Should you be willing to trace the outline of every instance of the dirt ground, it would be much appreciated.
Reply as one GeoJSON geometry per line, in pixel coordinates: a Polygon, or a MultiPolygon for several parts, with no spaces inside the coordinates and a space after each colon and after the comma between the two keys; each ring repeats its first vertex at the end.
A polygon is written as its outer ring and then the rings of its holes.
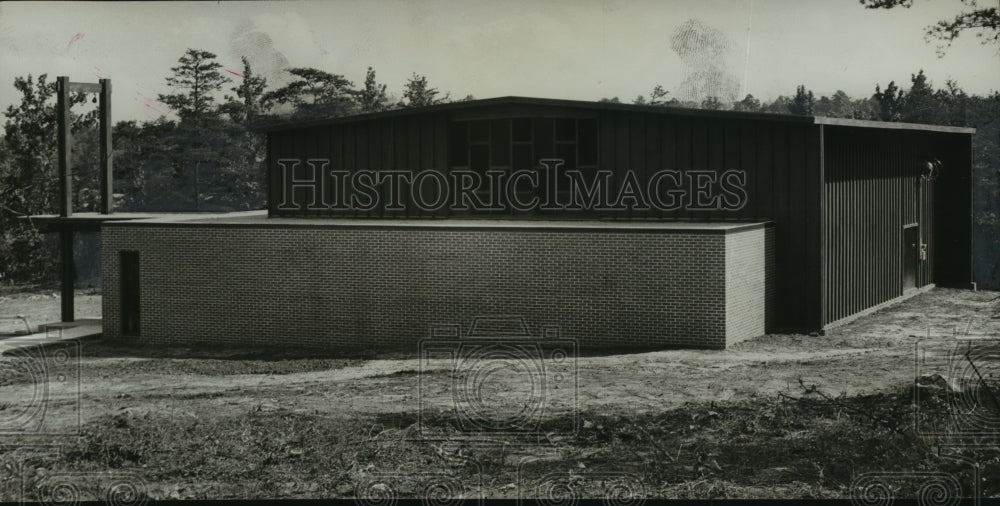
{"type": "MultiPolygon", "coordinates": [[[[58,288],[36,288],[25,291],[12,289],[8,287],[0,287],[0,316],[24,316],[35,331],[39,325],[60,321],[60,310],[61,298],[58,288]]],[[[92,289],[77,290],[74,301],[76,318],[100,317],[102,311],[101,304],[101,297],[97,291],[92,289]]],[[[24,324],[18,320],[0,319],[0,337],[25,330],[24,324]]]]}
{"type": "MultiPolygon", "coordinates": [[[[61,456],[49,457],[21,448],[44,477],[58,470],[101,480],[97,473],[137,475],[144,493],[154,498],[351,497],[365,490],[376,495],[387,493],[383,485],[365,488],[371,479],[387,472],[401,481],[400,467],[415,465],[451,476],[486,497],[514,497],[525,494],[522,471],[532,469],[524,459],[545,457],[555,463],[536,472],[576,481],[629,468],[646,495],[658,497],[845,497],[862,467],[858,462],[837,470],[789,453],[800,437],[819,445],[858,430],[852,438],[876,437],[891,440],[904,432],[880,420],[910,415],[911,401],[884,401],[912,386],[916,375],[949,374],[939,359],[959,344],[1000,337],[1000,292],[936,289],[820,335],[767,335],[722,351],[676,350],[571,357],[546,370],[542,387],[528,365],[505,359],[481,361],[471,370],[459,371],[454,360],[426,360],[400,353],[374,357],[329,357],[262,350],[137,348],[97,339],[83,341],[79,349],[78,390],[64,386],[46,391],[43,434],[81,431],[79,436],[29,438],[30,443],[52,445],[61,456]],[[463,439],[461,415],[495,419],[538,420],[535,440],[489,436],[463,439]],[[771,450],[776,461],[760,465],[743,462],[764,450],[724,448],[728,439],[759,432],[752,445],[785,438],[793,442],[771,450]],[[864,411],[834,435],[824,435],[824,424],[833,425],[864,411]],[[226,459],[231,469],[218,476],[214,459],[226,459]],[[469,479],[469,460],[475,461],[477,481],[469,479]],[[816,425],[799,427],[807,417],[816,417],[816,425]],[[869,410],[891,409],[890,414],[875,416],[869,410]],[[274,444],[263,454],[253,448],[274,444]],[[455,395],[469,384],[474,391],[455,395]]],[[[59,296],[39,291],[0,294],[0,314],[24,314],[35,324],[59,319],[59,296]]],[[[37,401],[30,384],[13,380],[1,383],[0,424],[37,401]]],[[[77,298],[77,315],[100,314],[100,295],[81,293],[77,298]]],[[[979,366],[983,374],[1000,379],[996,356],[979,366]]],[[[24,437],[0,434],[0,444],[26,445],[24,437]]],[[[402,496],[422,494],[418,485],[397,484],[402,496]]],[[[0,495],[8,500],[17,495],[11,478],[0,495]]],[[[914,443],[896,442],[895,450],[909,452],[914,443]]]]}

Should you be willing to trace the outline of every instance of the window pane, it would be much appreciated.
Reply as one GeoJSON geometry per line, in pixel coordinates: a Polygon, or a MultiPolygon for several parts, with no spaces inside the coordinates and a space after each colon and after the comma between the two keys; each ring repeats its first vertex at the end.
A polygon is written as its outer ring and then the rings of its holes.
{"type": "Polygon", "coordinates": [[[539,118],[535,120],[534,130],[535,152],[536,161],[541,158],[552,157],[554,154],[553,120],[549,118],[539,118]]]}
{"type": "Polygon", "coordinates": [[[535,167],[538,161],[537,159],[533,159],[532,151],[533,151],[531,144],[518,144],[513,146],[513,155],[512,170],[529,170],[535,167]]]}
{"type": "Polygon", "coordinates": [[[484,142],[489,141],[489,122],[485,120],[470,121],[471,134],[470,139],[473,142],[484,142]]]}
{"type": "Polygon", "coordinates": [[[473,145],[471,148],[471,160],[470,169],[484,171],[489,169],[489,159],[490,149],[488,145],[473,145]]]}
{"type": "Polygon", "coordinates": [[[582,166],[586,165],[595,166],[598,164],[598,145],[599,147],[597,121],[598,120],[590,119],[579,120],[579,137],[578,141],[579,149],[579,164],[582,166]]]}
{"type": "Polygon", "coordinates": [[[506,166],[510,164],[510,150],[511,146],[510,137],[510,120],[504,119],[494,120],[491,123],[492,166],[506,166]]]}
{"type": "Polygon", "coordinates": [[[577,168],[577,163],[575,150],[576,146],[573,144],[560,144],[556,146],[556,158],[563,160],[565,162],[561,167],[562,170],[572,170],[577,168]]]}
{"type": "Polygon", "coordinates": [[[468,158],[468,122],[455,122],[450,124],[448,141],[449,145],[449,166],[467,166],[469,161],[468,158]]]}
{"type": "Polygon", "coordinates": [[[561,118],[556,120],[556,140],[561,141],[572,141],[576,140],[576,120],[568,118],[561,118]]]}
{"type": "Polygon", "coordinates": [[[532,141],[532,127],[531,120],[526,118],[518,118],[513,120],[513,141],[532,141]]]}

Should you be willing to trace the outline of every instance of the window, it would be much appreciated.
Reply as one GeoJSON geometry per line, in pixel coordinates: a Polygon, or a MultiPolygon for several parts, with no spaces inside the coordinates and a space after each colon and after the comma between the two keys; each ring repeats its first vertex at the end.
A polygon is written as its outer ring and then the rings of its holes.
{"type": "Polygon", "coordinates": [[[484,173],[488,170],[527,170],[539,168],[539,160],[546,158],[558,158],[564,160],[563,170],[576,169],[584,170],[597,168],[599,157],[598,127],[596,118],[503,118],[499,119],[482,119],[451,122],[449,133],[449,167],[457,169],[470,169],[484,173]]]}
{"type": "MultiPolygon", "coordinates": [[[[451,169],[476,171],[485,178],[487,170],[501,170],[509,172],[524,170],[537,170],[541,168],[540,160],[551,158],[562,159],[560,173],[567,170],[596,171],[599,161],[598,123],[596,118],[554,117],[537,117],[533,118],[502,118],[463,120],[451,122],[449,130],[449,165],[451,169]]],[[[533,188],[527,181],[521,180],[516,190],[519,201],[528,202],[534,196],[542,198],[537,188],[533,188]]],[[[478,193],[485,203],[492,198],[487,187],[482,187],[478,193]]],[[[565,185],[560,187],[558,199],[565,201],[568,196],[568,189],[565,185]]],[[[547,212],[538,210],[539,215],[547,212]]]]}

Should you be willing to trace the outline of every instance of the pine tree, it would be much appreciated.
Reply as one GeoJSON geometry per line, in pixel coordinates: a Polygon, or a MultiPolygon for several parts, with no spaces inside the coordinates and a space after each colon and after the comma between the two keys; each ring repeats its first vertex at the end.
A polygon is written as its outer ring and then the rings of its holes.
{"type": "Polygon", "coordinates": [[[386,94],[386,84],[379,84],[376,80],[376,75],[375,71],[372,67],[368,67],[366,74],[365,85],[364,89],[360,90],[358,94],[358,101],[363,112],[376,112],[388,109],[388,98],[386,94]]]}
{"type": "Polygon", "coordinates": [[[892,80],[883,92],[877,83],[876,90],[872,97],[873,101],[877,104],[876,117],[883,121],[900,121],[905,99],[905,92],[897,87],[892,80]]]}
{"type": "Polygon", "coordinates": [[[174,75],[166,78],[167,84],[178,92],[170,94],[159,94],[158,99],[172,109],[183,121],[188,120],[198,121],[218,117],[218,111],[214,104],[213,93],[218,92],[228,80],[219,71],[223,66],[215,61],[216,55],[210,52],[189,48],[178,61],[180,65],[170,68],[174,75]]]}
{"type": "Polygon", "coordinates": [[[814,114],[815,103],[813,91],[809,90],[808,92],[802,84],[797,87],[796,94],[788,106],[788,110],[791,114],[808,116],[814,114]]]}
{"type": "MultiPolygon", "coordinates": [[[[937,49],[939,56],[943,56],[944,50],[948,46],[963,33],[973,31],[983,44],[1000,44],[1000,9],[993,0],[988,0],[981,5],[979,0],[959,0],[965,9],[950,20],[943,19],[925,29],[925,40],[936,39],[942,43],[937,49]]],[[[913,0],[859,0],[862,5],[869,9],[890,9],[898,7],[909,8],[913,5],[913,0]]]]}
{"type": "Polygon", "coordinates": [[[428,83],[426,76],[418,75],[414,72],[404,87],[403,95],[407,102],[399,104],[403,107],[418,107],[432,105],[446,102],[450,99],[448,93],[441,99],[436,98],[439,92],[436,88],[431,88],[428,83]]]}
{"type": "Polygon", "coordinates": [[[911,88],[906,92],[905,102],[901,105],[900,116],[901,121],[924,123],[933,123],[939,116],[938,109],[940,105],[935,97],[935,93],[922,69],[916,74],[911,74],[911,88]]]}
{"type": "Polygon", "coordinates": [[[247,125],[254,123],[261,116],[267,114],[270,108],[271,102],[266,96],[267,84],[266,78],[255,75],[251,65],[246,57],[242,57],[243,68],[242,75],[242,80],[239,85],[231,88],[235,96],[225,95],[226,102],[221,109],[235,122],[247,125]]]}
{"type": "Polygon", "coordinates": [[[355,112],[357,108],[355,100],[357,93],[352,82],[342,75],[334,74],[313,68],[294,68],[286,70],[297,78],[285,86],[266,94],[265,98],[275,103],[292,106],[294,116],[299,118],[343,116],[355,112]]]}

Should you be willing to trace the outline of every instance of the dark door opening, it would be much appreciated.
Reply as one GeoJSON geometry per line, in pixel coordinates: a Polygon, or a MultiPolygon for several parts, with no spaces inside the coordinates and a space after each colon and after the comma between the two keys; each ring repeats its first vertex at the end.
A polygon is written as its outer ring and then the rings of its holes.
{"type": "Polygon", "coordinates": [[[919,261],[919,252],[920,248],[919,229],[918,225],[910,225],[903,228],[903,291],[913,289],[917,287],[917,272],[919,261]]]}
{"type": "Polygon", "coordinates": [[[131,336],[138,336],[140,332],[140,286],[139,255],[138,251],[121,251],[120,256],[120,299],[122,335],[131,336]]]}

